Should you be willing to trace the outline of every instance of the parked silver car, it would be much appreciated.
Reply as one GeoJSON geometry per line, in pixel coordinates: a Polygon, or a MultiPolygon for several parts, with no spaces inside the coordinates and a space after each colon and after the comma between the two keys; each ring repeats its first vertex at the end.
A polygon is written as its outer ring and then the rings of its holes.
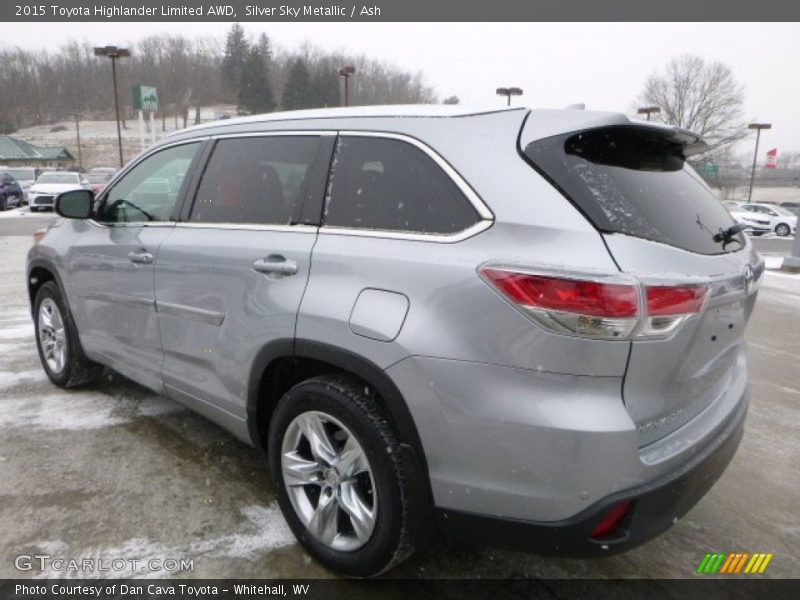
{"type": "Polygon", "coordinates": [[[228,120],[175,132],[125,168],[96,199],[88,189],[62,194],[56,202],[59,219],[28,255],[28,282],[41,362],[53,384],[66,387],[87,383],[102,364],[199,412],[266,453],[284,515],[298,539],[318,561],[346,575],[373,576],[444,536],[555,554],[603,556],[635,546],[666,529],[698,501],[726,468],[741,439],[748,400],[744,332],[760,284],[764,263],[725,209],[683,159],[705,145],[691,132],[606,113],[517,109],[472,113],[438,107],[375,107],[288,113],[228,120]]]}

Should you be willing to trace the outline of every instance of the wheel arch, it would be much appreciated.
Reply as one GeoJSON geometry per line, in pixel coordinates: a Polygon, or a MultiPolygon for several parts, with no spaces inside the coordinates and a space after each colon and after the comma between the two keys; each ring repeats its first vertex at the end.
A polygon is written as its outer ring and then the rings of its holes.
{"type": "Polygon", "coordinates": [[[267,453],[267,434],[272,413],[282,394],[300,381],[322,373],[337,372],[356,377],[375,390],[388,414],[407,460],[407,487],[416,525],[414,529],[417,546],[428,546],[442,541],[432,513],[433,499],[427,465],[421,441],[414,420],[400,391],[385,371],[367,358],[332,345],[304,339],[283,339],[269,342],[258,353],[253,363],[248,384],[247,413],[247,425],[252,443],[260,452],[267,453]]]}
{"type": "Polygon", "coordinates": [[[28,262],[26,273],[26,284],[30,302],[31,312],[33,315],[34,306],[36,295],[41,286],[48,281],[55,281],[64,296],[65,301],[67,297],[66,290],[62,282],[59,274],[54,265],[47,261],[42,259],[34,259],[28,262]]]}

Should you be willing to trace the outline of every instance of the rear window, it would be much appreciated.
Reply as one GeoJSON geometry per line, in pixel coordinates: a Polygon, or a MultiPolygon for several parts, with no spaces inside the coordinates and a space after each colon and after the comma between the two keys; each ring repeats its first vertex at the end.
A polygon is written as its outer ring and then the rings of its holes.
{"type": "Polygon", "coordinates": [[[601,232],[625,234],[667,244],[701,254],[718,254],[737,250],[745,243],[742,233],[733,238],[739,243],[722,244],[713,240],[714,234],[735,224],[732,217],[706,184],[684,160],[682,146],[671,139],[669,134],[630,126],[615,126],[550,137],[530,143],[523,151],[532,164],[555,183],[601,232]]]}
{"type": "Polygon", "coordinates": [[[67,173],[45,173],[38,178],[37,183],[46,184],[75,184],[79,183],[79,178],[77,174],[67,173]]]}

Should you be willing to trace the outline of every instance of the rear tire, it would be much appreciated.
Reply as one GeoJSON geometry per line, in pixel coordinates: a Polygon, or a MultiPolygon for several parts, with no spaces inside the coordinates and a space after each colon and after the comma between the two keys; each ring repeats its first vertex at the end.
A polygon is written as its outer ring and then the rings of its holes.
{"type": "Polygon", "coordinates": [[[59,287],[54,281],[48,281],[41,286],[36,295],[34,303],[34,319],[37,347],[41,363],[50,381],[59,387],[66,388],[76,387],[93,381],[101,371],[101,367],[87,358],[80,344],[77,330],[68,307],[59,287]]]}
{"type": "Polygon", "coordinates": [[[308,553],[327,568],[350,577],[372,577],[390,569],[406,559],[414,550],[411,540],[408,493],[406,483],[407,468],[399,442],[372,390],[359,381],[343,375],[333,374],[311,378],[295,386],[281,398],[271,419],[268,438],[270,470],[276,486],[280,507],[295,536],[308,553]],[[340,460],[355,448],[360,450],[361,471],[348,469],[349,460],[340,460]],[[295,464],[301,464],[307,476],[300,484],[293,474],[299,472],[295,464]],[[356,501],[358,520],[353,515],[354,497],[356,501]]]}
{"type": "Polygon", "coordinates": [[[775,231],[776,234],[781,237],[787,237],[791,232],[790,226],[784,223],[781,223],[776,226],[775,231]]]}

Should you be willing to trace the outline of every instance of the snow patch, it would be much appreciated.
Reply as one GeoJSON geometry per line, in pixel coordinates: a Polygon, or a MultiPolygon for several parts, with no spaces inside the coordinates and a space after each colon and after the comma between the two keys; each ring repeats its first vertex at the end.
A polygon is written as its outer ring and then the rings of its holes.
{"type": "Polygon", "coordinates": [[[784,258],[783,256],[765,255],[764,257],[766,269],[780,269],[783,263],[784,258]]]}
{"type": "Polygon", "coordinates": [[[6,371],[0,371],[0,392],[11,389],[22,383],[35,383],[48,380],[42,368],[32,370],[12,372],[6,371]]]}
{"type": "Polygon", "coordinates": [[[16,325],[0,329],[0,340],[17,340],[21,338],[34,337],[34,325],[29,321],[27,324],[16,325]]]}
{"type": "MultiPolygon", "coordinates": [[[[182,544],[165,544],[151,541],[145,538],[132,538],[117,546],[98,548],[77,549],[67,547],[62,541],[45,541],[35,544],[44,552],[62,556],[67,551],[82,557],[108,561],[122,557],[128,559],[123,570],[103,572],[92,572],[91,576],[120,578],[131,577],[167,577],[175,574],[162,568],[150,568],[148,561],[159,561],[150,565],[161,566],[165,559],[187,558],[203,556],[250,559],[295,544],[295,539],[275,502],[266,506],[252,505],[241,508],[241,513],[245,520],[240,531],[182,544]],[[139,561],[135,569],[130,563],[130,559],[139,561]]],[[[42,573],[42,577],[62,577],[77,578],[88,574],[49,570],[42,573]]]]}
{"type": "Polygon", "coordinates": [[[32,398],[12,398],[0,400],[0,428],[22,428],[38,430],[92,430],[120,425],[142,416],[155,416],[183,410],[183,407],[164,398],[156,396],[149,397],[137,402],[130,408],[126,406],[121,407],[119,400],[100,392],[64,392],[32,398]]]}

